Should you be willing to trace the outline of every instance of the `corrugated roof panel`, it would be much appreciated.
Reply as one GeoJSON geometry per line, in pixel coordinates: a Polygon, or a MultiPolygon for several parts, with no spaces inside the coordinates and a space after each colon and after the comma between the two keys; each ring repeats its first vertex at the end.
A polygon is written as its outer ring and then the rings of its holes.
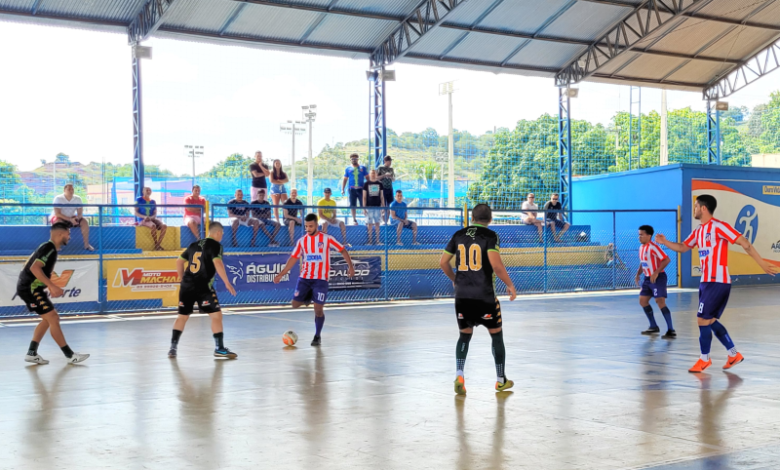
{"type": "Polygon", "coordinates": [[[466,33],[462,31],[440,28],[438,28],[423,36],[413,49],[415,54],[438,57],[455,41],[466,33]]]}
{"type": "MultiPolygon", "coordinates": [[[[446,23],[464,26],[470,26],[494,4],[498,0],[468,0],[456,8],[446,19],[446,23]]],[[[520,4],[527,2],[529,0],[504,0],[500,3],[505,3],[511,1],[520,4]]]]}
{"type": "Polygon", "coordinates": [[[694,54],[708,43],[713,40],[733,26],[722,23],[698,23],[690,20],[666,35],[651,48],[651,50],[688,54],[694,54]]]}
{"type": "Polygon", "coordinates": [[[617,75],[628,77],[660,80],[686,60],[686,59],[654,55],[643,54],[639,53],[637,58],[629,63],[616,74],[617,75]]]}
{"type": "Polygon", "coordinates": [[[35,0],[0,0],[0,9],[6,10],[17,11],[29,11],[32,9],[35,0]]]}
{"type": "Polygon", "coordinates": [[[739,26],[733,31],[702,52],[701,54],[716,57],[720,57],[737,60],[746,58],[767,43],[778,36],[778,32],[762,29],[743,26],[739,26]]]}
{"type": "Polygon", "coordinates": [[[558,36],[583,40],[595,40],[612,26],[632,11],[631,8],[604,4],[584,2],[578,2],[563,14],[544,30],[543,35],[558,36]]]}
{"type": "Polygon", "coordinates": [[[431,58],[412,55],[407,55],[399,60],[399,62],[415,64],[426,66],[433,66],[450,68],[468,70],[475,70],[486,71],[494,73],[506,73],[516,75],[539,77],[546,77],[550,78],[556,75],[554,71],[547,72],[536,70],[524,70],[517,68],[506,67],[502,68],[488,64],[481,64],[437,61],[435,57],[431,58]]]}
{"type": "Polygon", "coordinates": [[[394,0],[390,1],[386,0],[340,0],[332,7],[336,10],[358,11],[402,18],[408,16],[420,2],[420,0],[394,0]]]}
{"type": "Polygon", "coordinates": [[[398,22],[333,15],[328,15],[308,38],[307,43],[320,44],[333,44],[351,47],[358,49],[373,49],[379,46],[399,24],[398,22]]]}
{"type": "Polygon", "coordinates": [[[477,59],[488,62],[501,62],[510,54],[522,43],[527,40],[517,38],[492,35],[481,33],[472,32],[446,55],[447,57],[465,59],[477,59]]]}
{"type": "Polygon", "coordinates": [[[531,40],[529,44],[523,48],[513,57],[508,62],[508,64],[544,67],[559,68],[563,67],[586,50],[586,46],[552,42],[538,41],[531,40]]]}
{"type": "Polygon", "coordinates": [[[623,68],[627,63],[637,58],[638,53],[630,51],[629,52],[625,52],[617,56],[597,69],[596,72],[597,74],[606,75],[610,75],[617,72],[623,68]]]}
{"type": "Polygon", "coordinates": [[[91,19],[98,19],[116,22],[117,21],[125,22],[129,23],[137,13],[145,2],[144,0],[45,0],[40,3],[38,11],[43,14],[70,17],[81,17],[91,19]]]}
{"type": "Polygon", "coordinates": [[[310,27],[318,21],[323,14],[309,11],[258,5],[254,4],[248,4],[226,31],[224,35],[252,36],[270,39],[280,39],[294,41],[299,41],[310,27]]]}
{"type": "Polygon", "coordinates": [[[699,83],[703,84],[707,83],[714,77],[727,69],[732,68],[730,64],[708,61],[696,60],[692,60],[676,72],[666,80],[673,81],[691,83],[699,83]]]}
{"type": "MultiPolygon", "coordinates": [[[[164,25],[170,27],[189,30],[209,32],[219,32],[221,28],[241,4],[236,2],[215,2],[211,0],[178,0],[173,4],[170,14],[165,18],[164,25]]],[[[244,9],[250,8],[248,4],[244,9]]]]}
{"type": "MultiPolygon", "coordinates": [[[[741,21],[748,17],[754,11],[770,2],[777,4],[774,0],[759,1],[755,0],[714,0],[697,12],[705,15],[719,17],[741,21]]],[[[767,23],[764,17],[765,13],[770,12],[774,5],[770,5],[763,9],[755,16],[749,20],[761,23],[767,23]]]]}
{"type": "Polygon", "coordinates": [[[570,2],[567,0],[525,1],[511,2],[506,0],[480,23],[480,27],[502,30],[506,30],[530,33],[535,33],[547,20],[551,18],[570,2]]]}

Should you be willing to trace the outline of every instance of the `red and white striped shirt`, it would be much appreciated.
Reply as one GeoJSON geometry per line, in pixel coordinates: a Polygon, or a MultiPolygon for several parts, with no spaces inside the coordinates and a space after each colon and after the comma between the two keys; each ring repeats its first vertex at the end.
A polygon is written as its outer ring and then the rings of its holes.
{"type": "Polygon", "coordinates": [[[695,229],[683,243],[692,248],[698,245],[701,271],[701,282],[714,282],[730,284],[731,280],[728,270],[728,243],[734,244],[741,235],[737,230],[727,223],[713,218],[707,223],[695,229]]]}
{"type": "MultiPolygon", "coordinates": [[[[646,244],[640,246],[639,255],[640,261],[645,277],[650,278],[662,261],[668,258],[668,257],[658,245],[651,241],[646,244]]],[[[665,272],[662,268],[659,272],[665,272]]]]}
{"type": "Polygon", "coordinates": [[[345,248],[332,237],[332,236],[319,232],[313,236],[308,234],[299,239],[293,252],[291,257],[298,258],[303,260],[303,265],[300,272],[300,277],[304,279],[315,279],[329,281],[330,261],[330,250],[331,248],[337,251],[341,251],[345,248]]]}

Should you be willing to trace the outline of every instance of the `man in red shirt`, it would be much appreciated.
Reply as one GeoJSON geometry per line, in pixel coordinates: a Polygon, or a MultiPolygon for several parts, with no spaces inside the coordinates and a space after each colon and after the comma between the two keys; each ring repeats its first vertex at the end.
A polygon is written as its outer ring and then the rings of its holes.
{"type": "Polygon", "coordinates": [[[204,217],[207,217],[206,210],[206,199],[200,196],[201,189],[199,185],[195,185],[192,189],[192,193],[189,197],[185,198],[184,203],[188,205],[200,205],[203,207],[202,211],[196,208],[186,207],[184,211],[184,222],[189,228],[193,234],[196,240],[200,240],[200,227],[203,223],[204,217]]]}
{"type": "Polygon", "coordinates": [[[662,338],[667,339],[673,339],[677,336],[673,326],[671,313],[666,304],[667,292],[667,276],[664,269],[670,264],[670,259],[658,245],[651,240],[654,234],[654,228],[649,225],[643,225],[639,227],[638,234],[640,244],[639,255],[640,265],[635,278],[635,284],[641,288],[639,301],[650,323],[650,327],[640,333],[644,335],[652,335],[660,333],[660,329],[654,318],[654,313],[649,301],[654,297],[667,325],[667,332],[662,338]],[[640,285],[640,277],[644,273],[644,281],[640,285]]]}

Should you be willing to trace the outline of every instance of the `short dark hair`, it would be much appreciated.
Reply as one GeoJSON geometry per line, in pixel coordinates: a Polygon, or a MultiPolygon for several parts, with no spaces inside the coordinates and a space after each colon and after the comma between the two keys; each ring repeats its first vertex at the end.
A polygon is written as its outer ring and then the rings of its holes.
{"type": "Polygon", "coordinates": [[[472,211],[472,220],[475,222],[488,222],[492,220],[492,211],[490,207],[486,204],[477,204],[472,211]]]}
{"type": "Polygon", "coordinates": [[[306,221],[304,222],[316,222],[318,221],[318,217],[316,214],[312,213],[308,214],[307,214],[304,220],[306,221]]]}
{"type": "Polygon", "coordinates": [[[224,230],[224,229],[223,225],[220,222],[214,221],[209,224],[209,231],[210,231],[214,229],[224,230]]]}
{"type": "Polygon", "coordinates": [[[696,198],[696,202],[702,206],[706,207],[711,215],[714,215],[717,205],[716,198],[710,195],[700,195],[696,198]]]}
{"type": "Polygon", "coordinates": [[[643,231],[647,234],[651,236],[654,235],[654,228],[650,225],[643,225],[639,227],[639,230],[643,231]]]}
{"type": "Polygon", "coordinates": [[[51,232],[58,231],[69,231],[70,227],[69,225],[63,222],[56,222],[51,226],[50,230],[51,232]]]}
{"type": "Polygon", "coordinates": [[[201,189],[201,187],[200,186],[196,184],[196,186],[195,184],[192,188],[193,191],[195,188],[201,189]]]}
{"type": "Polygon", "coordinates": [[[356,153],[354,153],[350,155],[350,159],[354,158],[358,158],[359,160],[359,155],[356,153]]]}
{"type": "Polygon", "coordinates": [[[392,161],[392,157],[388,155],[388,157],[387,155],[384,159],[384,161],[392,161]]]}
{"type": "Polygon", "coordinates": [[[402,190],[399,189],[394,193],[399,194],[399,193],[402,194],[402,190]]]}

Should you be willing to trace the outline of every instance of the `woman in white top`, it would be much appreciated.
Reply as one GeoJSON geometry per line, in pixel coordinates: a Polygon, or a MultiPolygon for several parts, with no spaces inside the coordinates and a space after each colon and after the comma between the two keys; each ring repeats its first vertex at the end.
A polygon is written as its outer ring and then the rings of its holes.
{"type": "Polygon", "coordinates": [[[62,222],[68,224],[73,228],[79,227],[83,237],[84,249],[90,251],[94,251],[94,249],[89,243],[89,225],[87,220],[83,216],[83,203],[80,197],[74,194],[74,185],[68,182],[64,187],[64,192],[54,198],[53,204],[60,205],[67,205],[73,207],[54,207],[50,220],[51,224],[58,222],[62,222]]]}

